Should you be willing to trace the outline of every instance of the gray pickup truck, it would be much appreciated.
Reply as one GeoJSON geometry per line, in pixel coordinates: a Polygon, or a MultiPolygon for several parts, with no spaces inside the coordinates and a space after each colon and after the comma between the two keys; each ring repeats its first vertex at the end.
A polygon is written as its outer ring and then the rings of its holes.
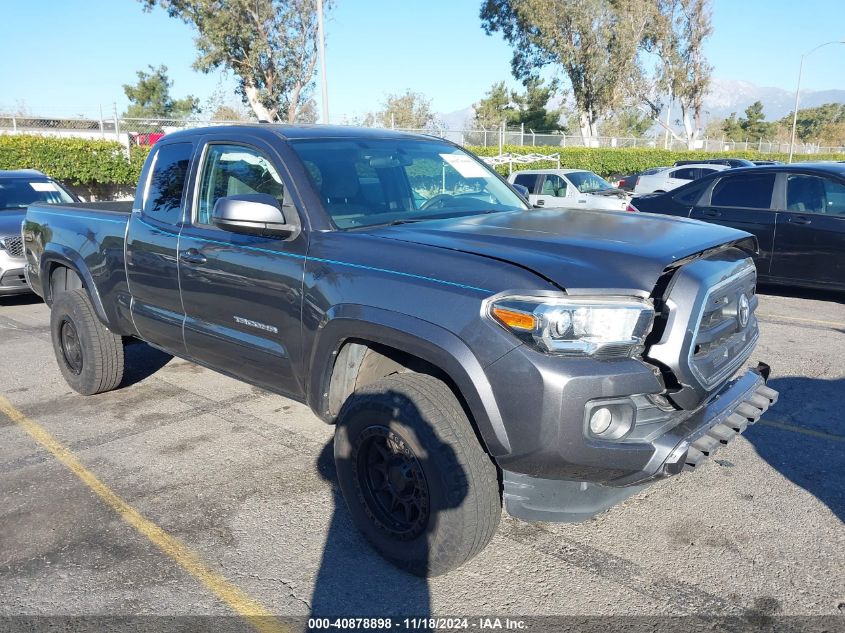
{"type": "Polygon", "coordinates": [[[338,479],[353,521],[382,555],[412,573],[431,576],[451,570],[481,551],[493,536],[504,504],[510,514],[529,521],[576,521],[603,511],[654,481],[698,468],[704,459],[753,423],[776,401],[765,364],[742,372],[758,338],[754,237],[737,230],[670,217],[619,212],[532,209],[514,188],[472,155],[443,140],[382,130],[254,125],[190,130],[168,135],[155,145],[144,167],[132,207],[30,205],[23,228],[28,282],[51,307],[51,332],[59,368],[72,388],[87,396],[119,387],[124,369],[124,344],[133,338],[228,375],[308,404],[318,417],[335,426],[334,452],[338,479]]]}

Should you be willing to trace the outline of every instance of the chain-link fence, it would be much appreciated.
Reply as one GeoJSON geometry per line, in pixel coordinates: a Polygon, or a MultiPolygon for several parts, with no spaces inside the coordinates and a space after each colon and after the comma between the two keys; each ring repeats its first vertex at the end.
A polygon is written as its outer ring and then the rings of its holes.
{"type": "MultiPolygon", "coordinates": [[[[26,115],[18,116],[0,116],[0,134],[33,134],[61,137],[116,140],[128,148],[133,145],[151,145],[167,133],[187,128],[240,123],[245,121],[202,119],[150,119],[114,117],[96,118],[67,118],[26,115]]],[[[525,129],[445,129],[436,127],[428,129],[401,129],[405,131],[434,135],[466,146],[498,147],[504,151],[505,146],[549,147],[590,147],[613,148],[635,147],[680,150],[689,150],[686,140],[666,137],[664,132],[648,137],[631,138],[602,136],[590,138],[551,132],[541,132],[525,129]]],[[[788,153],[790,149],[788,142],[774,140],[740,141],[707,138],[695,140],[693,149],[712,152],[756,150],[765,153],[788,153]]],[[[845,153],[845,146],[831,147],[808,143],[795,143],[795,154],[812,154],[845,153]]]]}

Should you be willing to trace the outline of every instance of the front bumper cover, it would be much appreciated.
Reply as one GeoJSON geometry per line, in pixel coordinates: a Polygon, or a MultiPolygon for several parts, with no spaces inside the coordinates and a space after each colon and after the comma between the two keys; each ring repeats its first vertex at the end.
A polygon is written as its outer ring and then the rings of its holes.
{"type": "Polygon", "coordinates": [[[539,478],[507,470],[503,470],[504,500],[506,508],[511,515],[530,521],[582,521],[609,508],[641,490],[655,480],[697,469],[704,460],[756,422],[778,400],[778,393],[766,385],[769,373],[768,365],[762,364],[728,383],[695,414],[660,438],[661,443],[671,442],[675,445],[670,452],[656,451],[652,460],[639,471],[603,485],[594,482],[539,478]]]}

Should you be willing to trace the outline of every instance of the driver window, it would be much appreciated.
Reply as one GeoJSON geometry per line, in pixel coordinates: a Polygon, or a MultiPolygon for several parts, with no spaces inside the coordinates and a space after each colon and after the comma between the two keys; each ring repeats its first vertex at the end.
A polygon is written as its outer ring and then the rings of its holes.
{"type": "Polygon", "coordinates": [[[550,174],[545,176],[541,192],[542,195],[546,195],[558,197],[565,197],[567,194],[567,187],[563,179],[558,176],[553,174],[550,174]]]}
{"type": "Polygon", "coordinates": [[[270,160],[253,148],[235,145],[221,145],[215,144],[208,147],[202,169],[197,203],[196,222],[202,225],[212,225],[212,214],[215,203],[219,198],[243,194],[262,193],[274,196],[282,205],[284,196],[282,181],[270,160]]]}

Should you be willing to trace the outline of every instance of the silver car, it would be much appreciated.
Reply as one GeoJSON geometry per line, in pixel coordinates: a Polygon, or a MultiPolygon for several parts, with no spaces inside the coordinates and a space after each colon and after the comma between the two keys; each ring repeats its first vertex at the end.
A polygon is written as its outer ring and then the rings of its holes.
{"type": "Polygon", "coordinates": [[[704,176],[731,168],[724,165],[707,163],[697,164],[692,163],[679,166],[667,167],[650,174],[639,175],[633,191],[635,194],[660,193],[672,190],[704,176]]]}
{"type": "Polygon", "coordinates": [[[24,273],[25,262],[21,226],[24,219],[26,206],[34,202],[49,203],[73,203],[78,201],[74,195],[67,191],[64,187],[41,172],[34,170],[17,170],[15,171],[0,171],[0,297],[10,295],[30,292],[24,273]]]}

